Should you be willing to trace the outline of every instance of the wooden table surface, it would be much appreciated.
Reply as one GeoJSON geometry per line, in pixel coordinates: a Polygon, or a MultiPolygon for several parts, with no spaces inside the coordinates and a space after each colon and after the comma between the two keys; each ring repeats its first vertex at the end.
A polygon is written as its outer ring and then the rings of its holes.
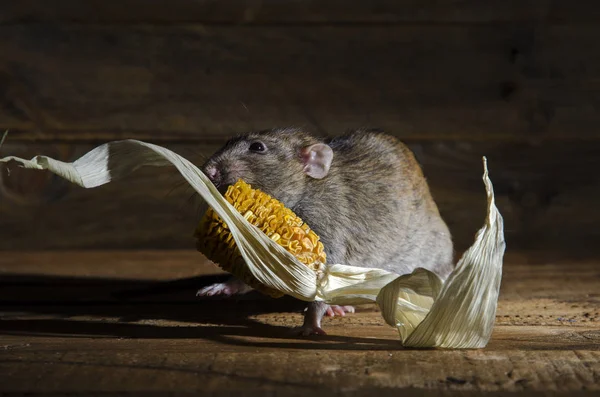
{"type": "Polygon", "coordinates": [[[148,395],[168,393],[226,395],[360,395],[473,395],[485,390],[494,395],[597,395],[600,391],[600,266],[596,260],[554,260],[535,254],[507,253],[495,329],[488,347],[480,350],[417,350],[401,348],[395,329],[386,325],[374,306],[359,307],[356,314],[323,320],[328,336],[304,338],[290,335],[290,327],[300,324],[303,303],[287,298],[272,300],[252,294],[236,300],[196,299],[195,290],[223,276],[197,252],[191,251],[155,251],[1,252],[0,257],[0,395],[148,395]]]}

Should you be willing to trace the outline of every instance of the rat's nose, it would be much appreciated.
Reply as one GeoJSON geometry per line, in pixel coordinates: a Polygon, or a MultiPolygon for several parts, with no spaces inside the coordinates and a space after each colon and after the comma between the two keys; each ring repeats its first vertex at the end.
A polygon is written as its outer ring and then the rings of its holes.
{"type": "Polygon", "coordinates": [[[209,166],[205,168],[205,172],[208,177],[215,186],[218,186],[220,178],[220,173],[216,166],[209,166]]]}

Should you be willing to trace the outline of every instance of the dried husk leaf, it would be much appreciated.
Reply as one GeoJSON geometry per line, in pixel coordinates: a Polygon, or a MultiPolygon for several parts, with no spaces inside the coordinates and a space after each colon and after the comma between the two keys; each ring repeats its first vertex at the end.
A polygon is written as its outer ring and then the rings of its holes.
{"type": "Polygon", "coordinates": [[[261,230],[248,222],[240,212],[224,199],[204,174],[191,162],[163,147],[135,140],[111,141],[94,149],[72,163],[66,163],[44,156],[37,156],[30,160],[13,157],[2,158],[0,162],[16,161],[23,167],[42,170],[46,169],[82,187],[93,188],[121,178],[143,166],[175,166],[181,174],[227,225],[232,237],[252,276],[265,286],[305,301],[322,301],[332,304],[357,304],[374,302],[378,304],[387,323],[396,327],[403,345],[412,347],[481,348],[487,345],[493,327],[502,272],[502,264],[505,247],[502,218],[495,205],[492,184],[488,177],[487,164],[484,157],[484,184],[486,189],[488,209],[484,226],[478,231],[474,244],[467,250],[447,280],[443,283],[436,274],[420,267],[409,275],[399,275],[384,270],[331,264],[322,271],[316,271],[306,266],[261,230]]]}

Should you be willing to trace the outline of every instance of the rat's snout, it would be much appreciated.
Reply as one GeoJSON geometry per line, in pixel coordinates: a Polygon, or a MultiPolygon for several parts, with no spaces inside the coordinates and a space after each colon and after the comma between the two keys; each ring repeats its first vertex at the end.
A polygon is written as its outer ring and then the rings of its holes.
{"type": "Polygon", "coordinates": [[[211,181],[218,188],[221,181],[221,179],[222,175],[218,168],[214,165],[208,165],[204,170],[205,173],[211,181]]]}

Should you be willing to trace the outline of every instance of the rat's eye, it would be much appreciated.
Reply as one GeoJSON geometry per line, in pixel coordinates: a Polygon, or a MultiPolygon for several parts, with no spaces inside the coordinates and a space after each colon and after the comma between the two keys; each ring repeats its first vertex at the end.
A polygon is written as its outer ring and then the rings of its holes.
{"type": "Polygon", "coordinates": [[[250,151],[260,153],[265,152],[267,148],[266,147],[262,142],[257,141],[252,143],[249,148],[250,151]]]}

